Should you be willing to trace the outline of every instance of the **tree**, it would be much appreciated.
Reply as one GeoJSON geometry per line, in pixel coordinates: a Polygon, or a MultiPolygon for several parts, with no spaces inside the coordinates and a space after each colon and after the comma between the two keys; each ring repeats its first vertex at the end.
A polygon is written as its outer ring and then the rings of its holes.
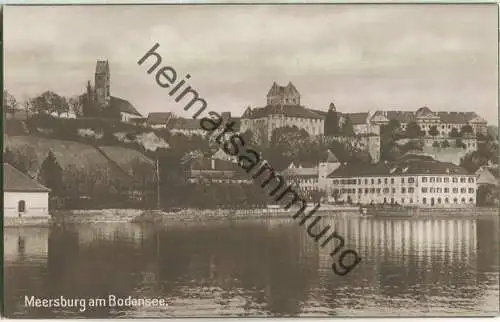
{"type": "Polygon", "coordinates": [[[60,115],[69,111],[69,107],[68,103],[65,98],[51,91],[47,91],[32,99],[31,103],[33,111],[37,113],[49,114],[56,113],[60,118],[60,115]]]}
{"type": "Polygon", "coordinates": [[[349,116],[346,116],[344,123],[342,125],[341,134],[344,136],[354,136],[354,130],[352,122],[349,116]]]}
{"type": "Polygon", "coordinates": [[[394,119],[390,119],[388,124],[382,126],[381,129],[381,136],[385,137],[386,138],[395,138],[396,134],[398,134],[401,125],[399,120],[394,119]]]}
{"type": "Polygon", "coordinates": [[[4,114],[14,114],[18,106],[18,103],[15,97],[6,90],[4,90],[4,95],[3,100],[4,98],[3,106],[3,110],[4,114]]]}
{"type": "Polygon", "coordinates": [[[16,151],[17,153],[14,152],[8,148],[5,148],[3,156],[3,162],[11,165],[18,170],[26,174],[28,174],[28,170],[26,166],[26,162],[22,162],[24,161],[20,159],[23,157],[19,154],[19,151],[16,151]]]}
{"type": "Polygon", "coordinates": [[[437,126],[433,125],[435,126],[430,127],[429,131],[429,135],[433,136],[434,137],[439,135],[439,130],[438,132],[437,126]]]}
{"type": "Polygon", "coordinates": [[[458,128],[453,127],[450,132],[449,136],[453,138],[456,138],[460,136],[460,134],[457,129],[458,128]]]}
{"type": "Polygon", "coordinates": [[[69,106],[69,111],[75,113],[73,114],[77,117],[81,117],[83,116],[83,112],[82,108],[83,106],[82,101],[79,96],[71,96],[67,101],[67,102],[69,106]]]}
{"type": "Polygon", "coordinates": [[[325,135],[328,136],[334,136],[339,134],[340,132],[339,121],[339,114],[336,110],[334,103],[331,103],[325,119],[325,135]]]}
{"type": "Polygon", "coordinates": [[[467,124],[466,124],[464,125],[463,125],[460,131],[460,136],[464,137],[462,136],[466,135],[473,134],[473,129],[471,125],[467,124]]]}
{"type": "Polygon", "coordinates": [[[406,133],[407,137],[412,138],[416,138],[422,136],[422,132],[419,126],[415,121],[408,123],[406,130],[406,133]]]}
{"type": "Polygon", "coordinates": [[[50,149],[47,156],[41,165],[38,177],[38,180],[44,185],[50,189],[53,196],[61,197],[65,195],[65,189],[64,184],[62,178],[62,169],[57,161],[55,156],[50,149]]]}
{"type": "Polygon", "coordinates": [[[464,148],[465,150],[466,146],[460,138],[456,138],[455,142],[455,146],[458,148],[464,148]]]}
{"type": "Polygon", "coordinates": [[[25,118],[27,122],[28,120],[30,111],[32,110],[32,105],[30,100],[29,99],[25,99],[22,104],[24,109],[25,114],[25,118]]]}
{"type": "Polygon", "coordinates": [[[448,140],[445,140],[441,143],[441,147],[444,148],[449,148],[450,146],[450,144],[448,140]]]}
{"type": "Polygon", "coordinates": [[[311,142],[309,135],[306,131],[295,126],[288,126],[275,129],[272,134],[269,148],[263,151],[266,158],[268,159],[275,169],[283,169],[293,160],[297,160],[297,156],[307,150],[311,142]]]}
{"type": "Polygon", "coordinates": [[[243,133],[241,135],[245,142],[245,145],[249,145],[251,146],[256,144],[255,140],[254,139],[255,137],[253,132],[249,129],[248,129],[243,133]]]}

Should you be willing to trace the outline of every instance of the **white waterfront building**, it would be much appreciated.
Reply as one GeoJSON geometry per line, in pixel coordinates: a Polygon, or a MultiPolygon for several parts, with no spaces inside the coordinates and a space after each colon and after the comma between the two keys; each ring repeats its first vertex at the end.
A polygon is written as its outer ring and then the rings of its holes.
{"type": "Polygon", "coordinates": [[[434,160],[430,157],[409,155],[399,161],[390,163],[382,162],[371,165],[364,165],[346,164],[342,165],[328,176],[327,194],[331,198],[354,204],[394,204],[427,207],[462,207],[474,206],[476,202],[476,192],[477,186],[475,174],[469,174],[466,170],[451,163],[441,162],[434,160]]]}

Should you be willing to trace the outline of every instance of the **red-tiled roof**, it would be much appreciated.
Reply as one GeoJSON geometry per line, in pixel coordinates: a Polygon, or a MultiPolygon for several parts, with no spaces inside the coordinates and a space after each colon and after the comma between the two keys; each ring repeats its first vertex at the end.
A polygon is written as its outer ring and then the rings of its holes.
{"type": "Polygon", "coordinates": [[[50,189],[42,185],[33,179],[32,179],[9,164],[3,162],[3,168],[4,184],[3,186],[4,192],[49,192],[50,189]]]}

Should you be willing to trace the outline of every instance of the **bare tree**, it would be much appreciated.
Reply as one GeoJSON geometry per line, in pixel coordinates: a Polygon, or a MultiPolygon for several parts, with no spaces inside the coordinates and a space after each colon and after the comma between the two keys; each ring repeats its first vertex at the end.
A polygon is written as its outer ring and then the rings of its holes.
{"type": "Polygon", "coordinates": [[[6,90],[4,90],[4,94],[3,111],[5,115],[9,114],[9,113],[13,115],[15,112],[18,106],[18,103],[15,97],[6,90]]]}

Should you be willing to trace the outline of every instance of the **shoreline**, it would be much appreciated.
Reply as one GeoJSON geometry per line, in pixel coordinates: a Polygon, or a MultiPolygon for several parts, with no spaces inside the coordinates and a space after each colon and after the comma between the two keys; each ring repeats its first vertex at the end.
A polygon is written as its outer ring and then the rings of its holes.
{"type": "MultiPolygon", "coordinates": [[[[177,211],[168,211],[133,209],[74,210],[56,210],[52,212],[52,217],[44,217],[4,218],[4,227],[47,227],[51,225],[102,223],[167,223],[171,221],[188,221],[250,219],[282,219],[286,218],[291,219],[298,209],[268,208],[264,209],[201,209],[188,208],[177,211]]],[[[341,207],[335,208],[331,207],[326,209],[320,209],[315,212],[323,217],[357,218],[391,220],[409,219],[413,220],[439,218],[483,218],[488,217],[492,218],[500,216],[498,208],[489,207],[459,208],[433,208],[421,209],[419,215],[386,217],[365,216],[360,213],[358,207],[341,207]]],[[[305,212],[309,211],[313,207],[308,207],[305,212]]]]}
{"type": "MultiPolygon", "coordinates": [[[[298,209],[290,209],[288,210],[280,209],[199,209],[187,208],[179,211],[167,211],[131,209],[76,210],[60,211],[54,211],[52,221],[57,224],[74,223],[93,223],[97,222],[102,223],[109,222],[152,223],[166,223],[169,221],[198,221],[218,219],[220,220],[243,219],[257,219],[292,218],[298,209]]],[[[344,208],[334,209],[320,209],[315,213],[327,217],[343,217],[390,220],[413,219],[436,218],[459,218],[494,217],[499,216],[499,212],[498,208],[489,207],[461,208],[463,209],[452,208],[436,209],[438,208],[421,209],[420,214],[415,216],[378,217],[370,216],[364,216],[359,212],[358,207],[344,208]]],[[[306,208],[306,212],[313,208],[306,208]]]]}

